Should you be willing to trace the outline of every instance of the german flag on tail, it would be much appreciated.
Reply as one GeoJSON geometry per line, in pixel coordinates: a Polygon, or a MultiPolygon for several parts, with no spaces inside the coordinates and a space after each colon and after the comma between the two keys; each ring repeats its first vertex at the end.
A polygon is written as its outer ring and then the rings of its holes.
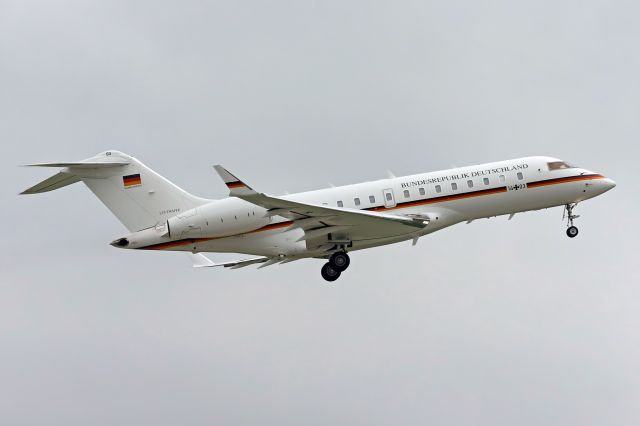
{"type": "Polygon", "coordinates": [[[128,188],[141,185],[141,179],[140,174],[135,174],[131,175],[123,176],[123,183],[125,188],[128,188]]]}

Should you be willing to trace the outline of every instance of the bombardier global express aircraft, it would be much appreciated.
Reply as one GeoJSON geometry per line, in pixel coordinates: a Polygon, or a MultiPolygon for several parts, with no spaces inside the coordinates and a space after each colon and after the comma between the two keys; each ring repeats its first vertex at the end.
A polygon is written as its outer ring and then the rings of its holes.
{"type": "Polygon", "coordinates": [[[257,263],[260,267],[307,258],[326,259],[321,271],[324,280],[335,281],[350,264],[349,252],[409,240],[415,245],[420,237],[458,223],[508,214],[510,219],[516,213],[564,205],[567,222],[566,234],[573,239],[579,233],[573,222],[578,216],[572,211],[578,203],[604,193],[615,186],[615,182],[604,176],[551,157],[529,157],[344,186],[276,197],[259,192],[221,166],[213,166],[229,189],[229,198],[214,200],[197,197],[183,190],[150,169],[133,157],[118,151],[107,151],[80,162],[35,164],[31,166],[62,168],[57,174],[26,190],[21,194],[32,194],[50,191],[81,181],[105,204],[131,233],[110,243],[116,247],[130,249],[183,251],[190,254],[195,267],[221,266],[235,269],[257,263]],[[201,252],[226,252],[247,254],[255,257],[224,263],[214,263],[201,252]]]}

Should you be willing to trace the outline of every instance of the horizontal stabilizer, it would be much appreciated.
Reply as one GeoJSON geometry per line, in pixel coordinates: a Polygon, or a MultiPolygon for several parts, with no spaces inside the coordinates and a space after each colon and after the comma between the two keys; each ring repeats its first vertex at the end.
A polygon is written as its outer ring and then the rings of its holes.
{"type": "Polygon", "coordinates": [[[60,172],[31,187],[20,193],[21,195],[30,194],[34,194],[46,192],[61,188],[63,187],[80,181],[79,177],[73,174],[64,172],[60,172]]]}
{"type": "Polygon", "coordinates": [[[119,161],[112,161],[108,162],[82,162],[60,163],[40,163],[24,165],[27,167],[48,167],[71,168],[88,169],[101,168],[105,168],[123,166],[130,164],[129,162],[119,161]]]}
{"type": "Polygon", "coordinates": [[[20,193],[21,195],[28,194],[36,194],[51,191],[80,181],[82,179],[74,173],[82,174],[79,170],[96,169],[100,169],[117,167],[129,165],[130,162],[117,157],[106,156],[102,157],[94,157],[87,160],[76,162],[38,163],[25,165],[25,167],[52,167],[63,168],[66,169],[49,178],[35,185],[20,193]]]}

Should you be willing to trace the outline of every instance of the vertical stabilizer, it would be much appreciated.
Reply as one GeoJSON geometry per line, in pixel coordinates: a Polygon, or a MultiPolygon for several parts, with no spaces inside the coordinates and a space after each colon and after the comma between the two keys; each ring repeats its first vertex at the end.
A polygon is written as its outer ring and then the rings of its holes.
{"type": "Polygon", "coordinates": [[[203,205],[210,200],[197,197],[185,191],[152,170],[133,157],[117,151],[106,151],[89,159],[74,163],[57,163],[37,164],[32,166],[51,167],[63,167],[62,172],[26,190],[22,194],[30,194],[44,192],[59,188],[81,180],[112,212],[125,226],[129,231],[133,232],[154,226],[181,212],[203,205]]]}

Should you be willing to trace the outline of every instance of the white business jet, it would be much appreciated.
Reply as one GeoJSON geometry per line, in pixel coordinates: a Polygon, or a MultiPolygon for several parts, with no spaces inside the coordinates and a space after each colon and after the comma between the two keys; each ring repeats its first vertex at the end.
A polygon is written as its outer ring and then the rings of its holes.
{"type": "Polygon", "coordinates": [[[185,251],[190,254],[195,267],[221,266],[227,268],[239,268],[254,264],[260,267],[307,258],[326,259],[321,271],[324,280],[335,281],[351,264],[347,252],[410,240],[415,244],[420,237],[458,223],[507,214],[510,220],[516,213],[564,205],[567,222],[566,234],[573,239],[579,233],[573,222],[578,217],[573,210],[578,203],[604,193],[615,186],[615,182],[604,176],[551,157],[529,157],[338,187],[276,197],[258,191],[219,165],[213,166],[229,189],[229,198],[214,200],[197,197],[183,190],[150,169],[133,157],[118,151],[107,151],[80,162],[35,164],[31,166],[62,168],[57,174],[26,190],[21,194],[32,194],[50,191],[81,181],[105,204],[131,233],[110,243],[116,247],[130,249],[185,251]],[[255,257],[224,263],[214,263],[201,252],[226,252],[247,254],[255,257]]]}

